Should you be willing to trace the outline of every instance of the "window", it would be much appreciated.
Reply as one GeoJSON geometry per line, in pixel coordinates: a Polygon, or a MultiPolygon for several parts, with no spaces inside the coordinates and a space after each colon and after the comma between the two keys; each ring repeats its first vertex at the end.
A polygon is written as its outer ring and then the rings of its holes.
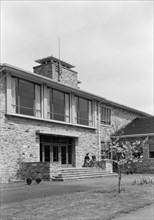
{"type": "Polygon", "coordinates": [[[76,123],[79,124],[91,126],[93,125],[92,114],[92,102],[93,101],[89,100],[79,97],[76,96],[76,116],[75,114],[76,119],[76,123]]]}
{"type": "Polygon", "coordinates": [[[110,157],[110,149],[109,144],[110,143],[101,141],[101,159],[111,158],[110,157]]]}
{"type": "Polygon", "coordinates": [[[154,144],[149,144],[149,158],[154,158],[154,144]]]}
{"type": "Polygon", "coordinates": [[[51,119],[61,121],[70,122],[70,98],[69,94],[59,91],[54,89],[48,88],[47,93],[47,114],[48,119],[51,119]]]}
{"type": "Polygon", "coordinates": [[[33,116],[40,117],[41,117],[41,90],[40,85],[35,84],[31,82],[21,79],[13,77],[11,78],[12,96],[12,109],[13,113],[15,113],[33,116]]]}
{"type": "Polygon", "coordinates": [[[111,124],[111,109],[105,107],[101,107],[101,123],[109,125],[111,124]]]}

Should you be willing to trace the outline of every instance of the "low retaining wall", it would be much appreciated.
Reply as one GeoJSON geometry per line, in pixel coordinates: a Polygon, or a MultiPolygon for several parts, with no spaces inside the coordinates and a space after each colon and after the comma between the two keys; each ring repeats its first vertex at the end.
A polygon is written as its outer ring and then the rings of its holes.
{"type": "MultiPolygon", "coordinates": [[[[24,180],[29,177],[33,180],[34,180],[38,177],[39,177],[44,180],[50,181],[50,179],[51,179],[60,175],[61,175],[61,164],[57,162],[56,163],[42,162],[27,162],[21,164],[19,169],[17,173],[17,177],[21,180],[24,180]]],[[[111,173],[112,173],[112,165],[109,161],[103,160],[102,161],[96,162],[95,165],[111,173]]]]}
{"type": "Polygon", "coordinates": [[[42,178],[41,179],[50,181],[50,163],[46,162],[28,162],[26,163],[22,163],[20,168],[19,168],[17,176],[22,180],[24,180],[28,177],[29,177],[33,180],[37,178],[38,176],[42,178]]]}

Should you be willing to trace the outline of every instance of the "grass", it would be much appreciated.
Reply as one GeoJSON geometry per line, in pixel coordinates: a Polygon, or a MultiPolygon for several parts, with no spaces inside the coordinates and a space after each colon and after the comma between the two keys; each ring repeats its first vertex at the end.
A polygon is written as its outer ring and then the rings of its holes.
{"type": "Polygon", "coordinates": [[[1,205],[2,220],[35,220],[33,219],[42,220],[58,220],[90,220],[99,219],[108,220],[118,216],[123,213],[128,213],[150,204],[152,204],[153,200],[153,185],[132,185],[132,182],[139,176],[135,175],[124,175],[122,178],[122,192],[119,194],[117,191],[117,185],[118,177],[107,177],[96,179],[76,182],[71,184],[85,185],[92,187],[87,191],[81,191],[70,194],[66,194],[62,195],[43,198],[31,199],[26,200],[21,203],[17,202],[5,204],[1,205]]]}

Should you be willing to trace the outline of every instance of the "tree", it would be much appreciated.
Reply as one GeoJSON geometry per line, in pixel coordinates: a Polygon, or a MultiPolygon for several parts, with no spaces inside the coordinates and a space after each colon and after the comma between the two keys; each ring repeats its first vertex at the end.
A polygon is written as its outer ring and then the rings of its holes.
{"type": "Polygon", "coordinates": [[[112,139],[110,144],[110,148],[112,152],[113,156],[113,158],[111,158],[112,162],[116,163],[117,164],[118,176],[119,176],[118,183],[118,192],[121,193],[121,183],[122,173],[126,172],[126,169],[130,169],[133,164],[137,162],[142,162],[143,154],[142,148],[143,144],[147,141],[147,138],[143,139],[140,139],[132,141],[124,140],[117,137],[116,139],[112,139]]]}

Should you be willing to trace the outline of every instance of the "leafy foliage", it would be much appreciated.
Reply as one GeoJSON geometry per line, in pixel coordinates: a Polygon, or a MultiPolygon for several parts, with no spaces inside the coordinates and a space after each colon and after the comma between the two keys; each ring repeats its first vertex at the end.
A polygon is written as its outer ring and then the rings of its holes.
{"type": "Polygon", "coordinates": [[[112,141],[110,145],[111,148],[112,158],[113,163],[117,165],[117,169],[119,177],[118,185],[118,189],[119,193],[121,192],[121,188],[120,187],[121,183],[122,173],[127,172],[133,173],[132,168],[134,163],[138,162],[142,162],[143,154],[142,146],[147,140],[147,138],[138,140],[132,142],[127,140],[122,140],[118,137],[117,139],[113,140],[112,141]]]}

